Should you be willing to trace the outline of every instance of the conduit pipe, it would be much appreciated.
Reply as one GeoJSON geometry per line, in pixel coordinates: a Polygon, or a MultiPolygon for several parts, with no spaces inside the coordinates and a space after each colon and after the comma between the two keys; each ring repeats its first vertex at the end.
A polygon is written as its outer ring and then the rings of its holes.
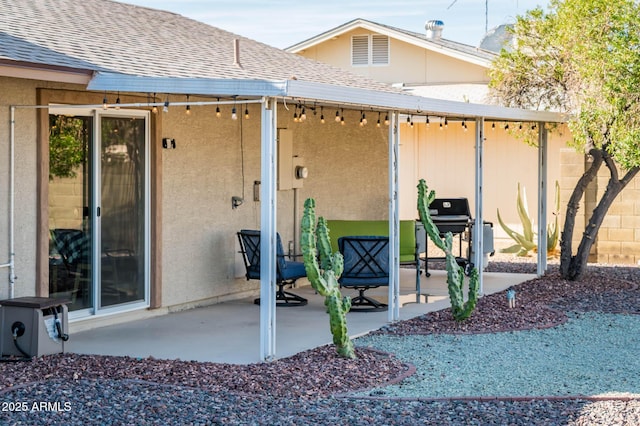
{"type": "Polygon", "coordinates": [[[8,263],[0,264],[0,268],[9,267],[9,299],[13,299],[15,296],[15,263],[14,218],[15,190],[14,186],[15,164],[14,154],[15,138],[15,106],[10,106],[10,129],[9,168],[9,225],[8,229],[9,245],[9,258],[8,263]]]}

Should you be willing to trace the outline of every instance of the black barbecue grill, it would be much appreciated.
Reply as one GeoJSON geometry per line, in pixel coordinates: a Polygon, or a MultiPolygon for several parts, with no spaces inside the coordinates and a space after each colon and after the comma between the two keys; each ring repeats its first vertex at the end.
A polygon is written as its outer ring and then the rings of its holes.
{"type": "MultiPolygon", "coordinates": [[[[469,253],[467,249],[467,257],[462,257],[462,240],[465,239],[471,244],[470,237],[471,235],[470,230],[472,223],[472,219],[467,198],[436,198],[429,204],[429,211],[432,221],[438,228],[441,237],[444,237],[447,232],[451,232],[453,236],[458,238],[459,244],[458,256],[455,258],[458,264],[466,268],[470,264],[469,253]]],[[[428,275],[428,261],[443,261],[446,257],[428,257],[428,253],[425,253],[425,270],[428,275]]]]}

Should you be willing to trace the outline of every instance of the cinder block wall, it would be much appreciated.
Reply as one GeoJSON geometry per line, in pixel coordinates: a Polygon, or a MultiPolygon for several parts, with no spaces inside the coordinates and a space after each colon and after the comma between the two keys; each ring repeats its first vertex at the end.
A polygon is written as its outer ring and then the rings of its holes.
{"type": "MultiPolygon", "coordinates": [[[[619,195],[609,210],[600,228],[597,240],[592,250],[588,261],[609,264],[640,264],[640,178],[636,177],[619,195]]],[[[561,166],[561,210],[565,212],[568,201],[578,180],[590,165],[588,157],[571,149],[563,149],[560,156],[561,166]]],[[[597,178],[589,187],[580,203],[573,236],[573,253],[576,251],[588,219],[605,191],[610,176],[607,168],[603,166],[599,172],[597,178]]]]}

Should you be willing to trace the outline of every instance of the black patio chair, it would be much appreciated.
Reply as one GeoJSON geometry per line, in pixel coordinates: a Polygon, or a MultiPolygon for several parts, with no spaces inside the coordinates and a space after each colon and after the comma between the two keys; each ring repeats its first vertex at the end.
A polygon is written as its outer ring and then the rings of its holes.
{"type": "MultiPolygon", "coordinates": [[[[307,304],[307,299],[300,296],[284,290],[284,285],[293,285],[297,279],[306,277],[306,271],[303,263],[301,262],[286,260],[280,236],[278,233],[277,238],[276,254],[277,258],[276,265],[276,281],[278,288],[276,295],[276,306],[303,306],[307,304]]],[[[246,276],[247,280],[255,279],[260,280],[260,231],[256,230],[242,230],[237,233],[246,270],[246,276]]],[[[261,299],[257,298],[254,303],[259,304],[261,299]]]]}
{"type": "Polygon", "coordinates": [[[338,247],[344,258],[344,270],[338,281],[342,287],[354,288],[360,294],[352,299],[352,311],[378,311],[387,310],[387,305],[365,295],[364,292],[369,289],[389,285],[389,238],[385,236],[346,236],[338,238],[338,247]]]}

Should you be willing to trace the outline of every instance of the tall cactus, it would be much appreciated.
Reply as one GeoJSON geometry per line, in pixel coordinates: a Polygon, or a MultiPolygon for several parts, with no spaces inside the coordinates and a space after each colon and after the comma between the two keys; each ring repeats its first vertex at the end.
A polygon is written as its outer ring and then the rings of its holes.
{"type": "Polygon", "coordinates": [[[468,299],[465,304],[463,294],[464,280],[464,269],[456,263],[456,259],[452,252],[453,238],[451,232],[446,233],[444,242],[440,236],[440,232],[432,220],[429,211],[429,206],[435,198],[435,191],[429,191],[425,182],[422,178],[418,185],[418,204],[417,204],[419,215],[429,237],[437,247],[444,251],[446,257],[447,281],[453,316],[456,321],[462,321],[470,317],[477,303],[479,282],[477,269],[473,267],[469,275],[469,282],[468,299]]]}
{"type": "Polygon", "coordinates": [[[316,226],[315,200],[309,197],[304,204],[304,212],[301,224],[301,245],[305,269],[309,280],[312,286],[320,295],[325,296],[325,305],[330,317],[330,327],[337,353],[344,358],[356,358],[353,344],[348,335],[346,320],[346,315],[351,307],[351,301],[349,297],[342,297],[337,279],[342,274],[344,263],[341,253],[332,253],[326,220],[320,216],[316,226]],[[320,263],[318,263],[318,252],[319,250],[320,263]]]}

